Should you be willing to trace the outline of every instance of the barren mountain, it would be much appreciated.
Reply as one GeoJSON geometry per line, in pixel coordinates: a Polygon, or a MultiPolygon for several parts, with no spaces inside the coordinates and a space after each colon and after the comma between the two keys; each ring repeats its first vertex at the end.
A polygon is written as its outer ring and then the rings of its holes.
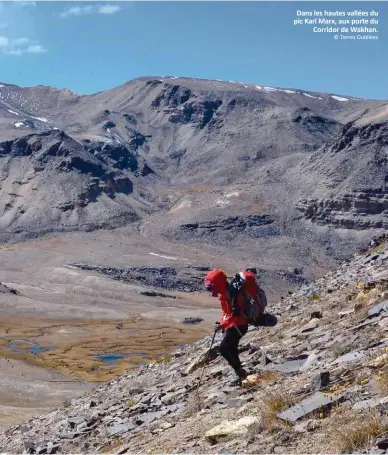
{"type": "Polygon", "coordinates": [[[200,245],[213,255],[259,262],[264,270],[304,268],[305,278],[312,278],[321,269],[331,265],[333,258],[344,257],[371,236],[367,230],[386,229],[387,122],[388,110],[386,102],[298,90],[229,82],[170,77],[146,77],[136,79],[114,89],[87,96],[43,86],[28,88],[0,84],[0,224],[0,239],[5,240],[26,238],[51,232],[134,226],[144,237],[163,238],[182,244],[200,245]]]}

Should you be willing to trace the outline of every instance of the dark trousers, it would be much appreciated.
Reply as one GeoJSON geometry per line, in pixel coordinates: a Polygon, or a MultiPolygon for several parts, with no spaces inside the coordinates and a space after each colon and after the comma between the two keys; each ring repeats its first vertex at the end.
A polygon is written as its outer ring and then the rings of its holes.
{"type": "Polygon", "coordinates": [[[248,329],[248,325],[240,325],[242,326],[237,326],[238,330],[234,327],[226,330],[224,337],[220,345],[219,350],[220,353],[234,370],[238,370],[241,366],[241,362],[239,358],[238,351],[238,345],[242,337],[246,334],[248,329]]]}

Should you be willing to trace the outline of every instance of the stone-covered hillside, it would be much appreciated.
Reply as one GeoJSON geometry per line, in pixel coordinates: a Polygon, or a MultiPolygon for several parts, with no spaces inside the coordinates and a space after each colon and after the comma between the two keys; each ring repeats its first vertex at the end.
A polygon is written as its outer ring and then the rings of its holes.
{"type": "Polygon", "coordinates": [[[278,316],[277,327],[250,330],[241,343],[242,360],[252,373],[242,388],[229,386],[230,370],[214,348],[197,396],[196,389],[210,337],[185,347],[169,357],[160,358],[159,362],[141,367],[86,394],[45,415],[9,429],[0,437],[0,451],[15,453],[171,453],[387,453],[388,444],[388,238],[382,237],[371,242],[369,251],[358,254],[335,271],[289,295],[278,302],[270,302],[269,311],[278,316]]]}

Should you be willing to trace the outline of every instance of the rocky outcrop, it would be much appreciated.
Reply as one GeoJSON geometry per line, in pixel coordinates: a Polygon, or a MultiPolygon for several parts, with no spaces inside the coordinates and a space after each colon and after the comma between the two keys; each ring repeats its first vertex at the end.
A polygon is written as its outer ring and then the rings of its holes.
{"type": "Polygon", "coordinates": [[[173,123],[180,124],[187,124],[192,123],[202,129],[212,121],[217,109],[221,106],[222,102],[221,100],[206,100],[208,101],[186,103],[181,109],[177,110],[169,117],[169,121],[173,123]]]}
{"type": "MultiPolygon", "coordinates": [[[[163,89],[154,100],[151,104],[152,108],[174,108],[186,102],[190,99],[192,91],[179,85],[165,84],[163,89]]],[[[150,83],[147,84],[150,85],[150,83]]]]}
{"type": "Polygon", "coordinates": [[[85,144],[85,149],[107,165],[119,169],[134,172],[138,170],[139,165],[138,160],[134,152],[128,147],[117,143],[95,142],[87,141],[85,144]]]}
{"type": "MultiPolygon", "coordinates": [[[[388,124],[385,122],[380,122],[364,125],[358,125],[353,122],[348,122],[343,128],[338,137],[334,138],[330,146],[335,154],[350,147],[358,142],[362,142],[366,145],[371,143],[375,143],[379,146],[388,146],[388,124]]],[[[382,158],[382,160],[379,164],[387,164],[387,159],[382,158]]]]}
{"type": "Polygon", "coordinates": [[[34,134],[17,139],[0,143],[0,188],[4,205],[0,209],[0,240],[8,240],[16,233],[25,238],[33,237],[54,231],[79,230],[89,230],[121,226],[139,219],[139,215],[152,210],[152,195],[143,187],[142,179],[154,173],[153,169],[129,147],[113,141],[109,143],[87,141],[79,142],[61,131],[51,131],[40,134],[34,134]]]}
{"type": "Polygon", "coordinates": [[[308,131],[318,137],[322,137],[322,139],[326,139],[330,137],[341,129],[341,124],[337,122],[332,119],[319,115],[314,114],[309,108],[305,107],[300,109],[294,113],[292,120],[295,123],[306,129],[308,131]]]}
{"type": "Polygon", "coordinates": [[[313,222],[319,225],[327,225],[339,228],[348,229],[388,229],[388,189],[382,189],[380,190],[368,190],[351,194],[347,194],[333,199],[302,199],[296,204],[296,209],[302,213],[304,218],[313,222]]]}
{"type": "MultiPolygon", "coordinates": [[[[263,236],[262,227],[271,226],[275,220],[268,215],[256,214],[251,214],[244,216],[232,216],[209,221],[205,221],[181,225],[181,230],[186,233],[190,233],[191,235],[207,236],[213,234],[211,233],[226,231],[231,234],[236,235],[243,232],[252,237],[259,236],[263,236]]],[[[276,228],[272,228],[274,234],[276,232],[276,228]]]]}
{"type": "MultiPolygon", "coordinates": [[[[203,291],[203,266],[189,266],[177,268],[161,266],[155,267],[135,267],[122,269],[93,264],[79,263],[69,263],[68,266],[85,270],[91,270],[106,275],[112,279],[119,280],[144,286],[150,286],[161,289],[194,292],[203,291]]],[[[155,293],[152,295],[160,295],[160,293],[155,293]]]]}
{"type": "Polygon", "coordinates": [[[388,134],[388,121],[364,124],[357,122],[348,122],[337,135],[324,146],[309,157],[301,164],[301,170],[304,175],[310,175],[310,181],[314,180],[316,189],[310,192],[313,196],[301,198],[296,205],[297,210],[301,212],[305,218],[319,225],[327,225],[339,228],[356,230],[375,229],[388,229],[388,160],[387,156],[388,134]]]}
{"type": "Polygon", "coordinates": [[[19,294],[18,291],[5,285],[1,283],[0,284],[0,293],[5,294],[17,295],[19,294]]]}

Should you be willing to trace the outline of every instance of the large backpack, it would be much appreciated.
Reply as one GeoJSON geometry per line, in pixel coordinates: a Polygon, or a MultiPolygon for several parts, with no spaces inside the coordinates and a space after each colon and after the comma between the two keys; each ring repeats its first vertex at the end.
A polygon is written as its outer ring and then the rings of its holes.
{"type": "MultiPolygon", "coordinates": [[[[232,308],[238,308],[238,296],[242,296],[243,308],[243,315],[247,320],[249,325],[257,326],[262,325],[263,319],[263,314],[262,316],[259,310],[259,307],[251,295],[244,291],[243,287],[245,280],[241,274],[237,274],[228,281],[228,295],[232,302],[232,308]]],[[[264,290],[256,283],[256,284],[260,301],[265,308],[267,305],[267,299],[264,290]]]]}

